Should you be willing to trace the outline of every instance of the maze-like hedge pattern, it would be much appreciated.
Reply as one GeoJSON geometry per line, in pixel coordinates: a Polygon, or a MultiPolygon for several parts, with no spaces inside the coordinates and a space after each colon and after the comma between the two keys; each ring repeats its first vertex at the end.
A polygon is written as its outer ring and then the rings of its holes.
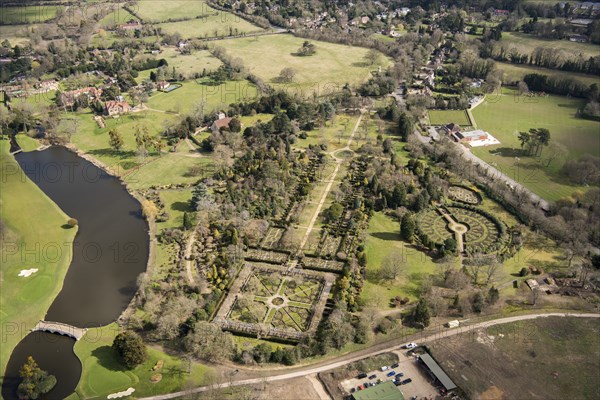
{"type": "Polygon", "coordinates": [[[454,237],[454,234],[447,227],[448,223],[445,218],[434,209],[429,209],[419,214],[418,221],[420,230],[428,236],[434,243],[442,244],[446,239],[454,237]]]}
{"type": "Polygon", "coordinates": [[[457,207],[449,206],[449,210],[457,221],[468,226],[468,230],[465,236],[465,240],[466,250],[472,253],[475,252],[489,253],[500,239],[500,233],[498,228],[495,223],[484,215],[476,211],[457,207]]]}
{"type": "Polygon", "coordinates": [[[285,290],[284,295],[288,297],[289,300],[298,302],[307,303],[312,303],[317,300],[322,287],[322,283],[318,281],[312,281],[308,280],[299,284],[297,284],[293,281],[288,282],[285,290]]]}
{"type": "Polygon", "coordinates": [[[480,203],[480,199],[478,195],[473,191],[463,187],[459,186],[450,186],[448,189],[448,194],[450,199],[457,201],[463,202],[469,204],[476,205],[480,203]]]}

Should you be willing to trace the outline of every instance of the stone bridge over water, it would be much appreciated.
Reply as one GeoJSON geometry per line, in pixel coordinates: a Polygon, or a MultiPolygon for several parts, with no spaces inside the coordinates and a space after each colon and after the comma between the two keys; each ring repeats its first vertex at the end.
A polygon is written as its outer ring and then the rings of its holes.
{"type": "Polygon", "coordinates": [[[88,329],[80,328],[65,323],[45,321],[41,320],[31,331],[33,332],[38,331],[44,331],[69,336],[77,340],[81,339],[84,335],[88,329]]]}

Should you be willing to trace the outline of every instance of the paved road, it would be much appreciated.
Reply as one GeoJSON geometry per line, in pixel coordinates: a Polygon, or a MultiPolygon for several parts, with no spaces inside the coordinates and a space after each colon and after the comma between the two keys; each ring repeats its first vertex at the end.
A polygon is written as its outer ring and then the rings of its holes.
{"type": "MultiPolygon", "coordinates": [[[[278,381],[307,376],[323,372],[340,367],[349,363],[380,354],[401,349],[403,344],[406,342],[406,338],[400,338],[393,341],[379,344],[365,350],[338,357],[337,360],[331,360],[317,365],[307,366],[291,372],[285,372],[281,373],[273,372],[275,375],[265,377],[228,382],[223,383],[210,386],[205,386],[173,393],[142,398],[142,400],[167,400],[202,392],[212,389],[226,388],[232,386],[258,384],[270,381],[278,381]]],[[[592,313],[541,313],[537,314],[522,315],[497,319],[474,324],[453,329],[445,329],[439,332],[431,334],[425,337],[418,339],[418,343],[425,343],[461,334],[466,334],[472,331],[496,325],[545,317],[569,317],[592,318],[600,318],[600,314],[592,313]]]]}
{"type": "MultiPolygon", "coordinates": [[[[531,202],[546,210],[550,210],[550,203],[521,184],[473,154],[464,145],[457,144],[456,147],[461,151],[463,158],[483,168],[488,176],[494,179],[499,180],[515,190],[518,190],[528,194],[531,202]]],[[[426,145],[430,145],[430,138],[422,135],[417,131],[414,132],[419,141],[426,145]]]]}

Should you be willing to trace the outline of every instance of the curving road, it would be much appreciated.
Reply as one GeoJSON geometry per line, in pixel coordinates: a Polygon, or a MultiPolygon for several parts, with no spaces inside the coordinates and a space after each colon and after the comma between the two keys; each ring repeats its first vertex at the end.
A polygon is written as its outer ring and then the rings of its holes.
{"type": "MultiPolygon", "coordinates": [[[[403,337],[385,343],[381,343],[370,348],[338,357],[337,360],[330,360],[317,365],[310,366],[306,366],[291,372],[285,372],[265,377],[227,382],[210,386],[204,386],[173,393],[142,398],[141,400],[167,400],[202,392],[204,391],[243,385],[258,384],[270,381],[277,381],[295,378],[302,377],[327,371],[369,357],[399,349],[406,343],[407,339],[403,337]]],[[[600,314],[592,313],[539,313],[533,314],[501,318],[452,329],[445,329],[439,332],[433,333],[418,339],[418,343],[425,343],[461,334],[466,334],[472,331],[497,325],[519,321],[547,317],[568,317],[591,318],[600,318],[600,314]]]]}

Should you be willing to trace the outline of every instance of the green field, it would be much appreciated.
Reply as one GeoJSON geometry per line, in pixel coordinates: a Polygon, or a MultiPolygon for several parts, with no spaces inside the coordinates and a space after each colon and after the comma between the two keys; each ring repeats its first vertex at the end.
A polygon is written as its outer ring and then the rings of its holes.
{"type": "Polygon", "coordinates": [[[30,25],[0,25],[0,37],[3,40],[9,40],[12,46],[19,44],[20,45],[29,42],[28,33],[29,32],[37,30],[37,28],[44,26],[46,24],[32,24],[30,25]]]}
{"type": "Polygon", "coordinates": [[[506,81],[511,82],[520,80],[527,74],[535,73],[562,78],[574,78],[587,85],[595,84],[600,84],[600,78],[592,75],[542,68],[528,65],[514,64],[500,62],[496,62],[497,68],[504,71],[507,77],[506,81]]]}
{"type": "Polygon", "coordinates": [[[376,307],[382,309],[388,309],[389,300],[396,296],[406,296],[413,300],[418,299],[421,282],[428,275],[436,272],[436,265],[427,255],[400,239],[399,231],[400,227],[399,223],[393,219],[380,212],[376,212],[370,220],[366,242],[365,250],[367,257],[367,277],[365,281],[362,296],[376,307]],[[406,265],[404,270],[396,281],[392,283],[379,281],[376,276],[383,260],[391,253],[401,254],[406,261],[406,265]]]}
{"type": "Polygon", "coordinates": [[[429,110],[428,112],[430,125],[445,125],[451,123],[455,123],[461,126],[470,126],[471,124],[468,116],[466,110],[429,110]]]}
{"type": "MultiPolygon", "coordinates": [[[[320,95],[340,90],[345,83],[358,84],[366,81],[372,71],[377,69],[377,65],[371,66],[366,66],[363,59],[368,49],[324,42],[312,41],[316,48],[316,54],[305,57],[294,55],[305,40],[286,34],[279,34],[252,38],[230,39],[220,41],[214,45],[226,49],[228,54],[233,57],[240,57],[247,69],[275,87],[285,88],[292,93],[297,91],[304,95],[310,95],[314,92],[320,95]],[[287,84],[275,82],[283,67],[289,67],[295,70],[296,74],[292,83],[287,84]],[[270,59],[274,62],[264,62],[270,59]]],[[[382,69],[389,65],[390,61],[382,56],[382,69]]]]}
{"type": "Polygon", "coordinates": [[[228,81],[215,86],[209,80],[205,79],[199,82],[193,80],[182,82],[182,87],[169,93],[159,92],[152,95],[147,104],[149,108],[170,112],[185,113],[191,111],[196,103],[202,102],[206,105],[204,111],[207,113],[226,108],[229,104],[241,101],[244,99],[254,99],[257,95],[257,91],[255,86],[246,80],[232,81],[228,81]]]}
{"type": "Polygon", "coordinates": [[[54,18],[61,6],[43,5],[34,5],[36,6],[10,7],[4,6],[0,7],[0,24],[27,24],[44,22],[54,18]]]}
{"type": "Polygon", "coordinates": [[[187,78],[193,77],[194,73],[201,73],[204,71],[210,72],[215,70],[223,64],[219,59],[211,55],[209,51],[203,50],[195,51],[190,54],[182,54],[174,47],[163,48],[161,53],[155,56],[156,59],[165,59],[168,63],[169,72],[173,67],[187,78]]]}
{"type": "Polygon", "coordinates": [[[70,117],[75,118],[80,122],[77,132],[72,136],[71,141],[81,150],[88,153],[113,169],[127,183],[133,188],[144,188],[153,185],[163,185],[173,183],[188,183],[195,182],[198,178],[194,176],[188,176],[187,173],[191,167],[199,165],[207,165],[212,163],[212,159],[208,157],[196,158],[190,157],[189,150],[184,145],[180,145],[177,152],[167,152],[167,147],[161,156],[152,153],[144,159],[138,156],[135,141],[135,130],[137,125],[146,126],[151,136],[159,135],[164,129],[163,121],[173,119],[172,115],[158,112],[147,111],[138,113],[126,115],[116,119],[106,118],[106,128],[100,128],[92,118],[91,113],[82,113],[70,114],[70,117]],[[109,137],[107,132],[111,129],[115,129],[123,136],[124,142],[123,149],[119,152],[113,151],[109,146],[109,137]]]}
{"type": "Polygon", "coordinates": [[[63,229],[68,217],[31,181],[26,177],[12,156],[8,155],[9,145],[8,140],[0,140],[0,173],[3,187],[0,191],[0,219],[3,227],[0,233],[0,252],[2,259],[0,271],[0,323],[2,327],[3,340],[0,349],[0,371],[4,371],[10,355],[14,347],[45,314],[62,287],[63,280],[71,261],[71,249],[69,245],[73,240],[77,229],[63,229]],[[39,271],[28,277],[18,277],[20,270],[33,268],[39,271]],[[32,249],[39,249],[31,254],[32,249]]]}
{"type": "Polygon", "coordinates": [[[135,396],[145,396],[182,390],[185,385],[200,385],[208,383],[212,371],[209,367],[196,363],[192,363],[189,368],[184,362],[158,348],[148,348],[148,360],[131,371],[123,368],[111,348],[114,338],[119,332],[119,327],[114,323],[104,327],[89,329],[85,336],[75,344],[74,349],[75,353],[82,362],[83,366],[82,376],[74,394],[67,398],[71,400],[105,397],[108,394],[118,392],[133,386],[135,390],[135,396]],[[152,368],[159,360],[163,360],[164,364],[161,370],[157,372],[162,374],[162,380],[157,383],[152,383],[149,378],[155,373],[152,368]]]}
{"type": "Polygon", "coordinates": [[[508,44],[511,48],[514,47],[529,55],[536,47],[550,47],[556,49],[562,50],[568,53],[573,53],[577,55],[582,54],[586,57],[594,57],[600,55],[600,46],[589,43],[583,43],[573,42],[566,40],[548,40],[535,37],[531,35],[518,32],[503,32],[501,42],[499,43],[508,44]]]}
{"type": "Polygon", "coordinates": [[[191,208],[189,204],[191,197],[191,189],[185,189],[181,190],[165,190],[160,192],[160,197],[165,206],[165,210],[169,213],[169,217],[167,221],[157,223],[157,230],[159,231],[165,228],[180,228],[183,224],[183,214],[187,211],[191,211],[191,208]]]}
{"type": "Polygon", "coordinates": [[[161,29],[163,33],[173,34],[178,33],[184,38],[198,38],[221,37],[251,33],[264,31],[263,29],[235,15],[224,12],[212,10],[211,14],[205,17],[177,22],[164,22],[154,26],[161,29]]]}
{"type": "Polygon", "coordinates": [[[501,145],[473,148],[472,152],[492,165],[496,166],[508,175],[545,199],[551,201],[570,195],[576,190],[584,188],[571,184],[559,174],[561,163],[556,162],[547,169],[537,158],[521,156],[520,147],[517,137],[518,131],[527,131],[531,128],[549,128],[552,140],[564,144],[569,150],[568,158],[576,158],[587,153],[600,156],[600,123],[575,117],[576,111],[584,105],[584,100],[552,95],[545,97],[520,97],[514,89],[503,88],[501,95],[489,95],[484,102],[473,110],[475,120],[479,128],[489,132],[500,141],[501,145]],[[515,160],[515,156],[520,156],[519,162],[515,160]]]}
{"type": "Polygon", "coordinates": [[[217,11],[210,7],[202,0],[170,0],[166,2],[151,0],[141,0],[136,3],[135,9],[138,15],[145,20],[155,22],[161,22],[169,19],[190,18],[207,15],[217,11]]]}
{"type": "Polygon", "coordinates": [[[117,8],[116,10],[106,15],[100,22],[100,26],[105,27],[109,27],[113,26],[117,24],[122,24],[127,22],[131,20],[137,20],[137,18],[128,11],[122,8],[117,8]]]}

